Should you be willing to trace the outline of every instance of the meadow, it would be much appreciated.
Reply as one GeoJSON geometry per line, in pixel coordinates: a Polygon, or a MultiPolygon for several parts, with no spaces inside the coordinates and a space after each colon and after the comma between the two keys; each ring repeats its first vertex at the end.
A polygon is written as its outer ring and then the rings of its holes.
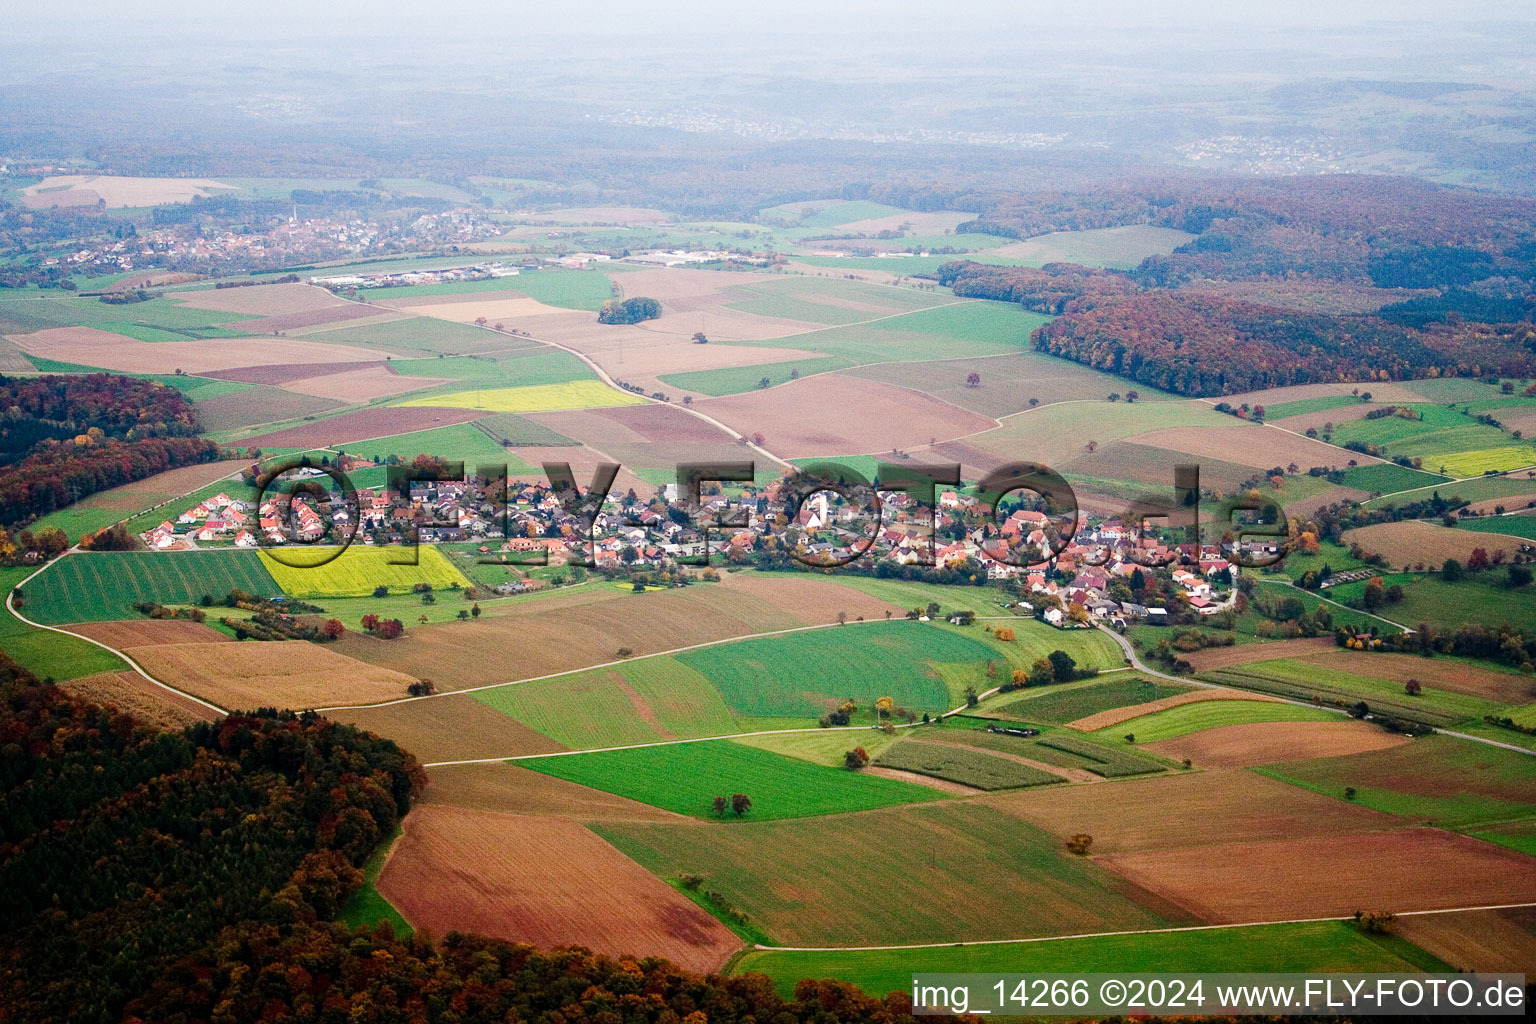
{"type": "Polygon", "coordinates": [[[1449,478],[1389,463],[1375,463],[1348,468],[1343,471],[1344,486],[1377,494],[1389,494],[1400,491],[1417,489],[1449,482],[1449,478]]]}
{"type": "Polygon", "coordinates": [[[596,380],[580,380],[559,383],[450,392],[415,398],[396,403],[396,407],[440,407],[484,410],[494,413],[519,413],[612,407],[643,404],[643,399],[614,389],[596,380]]]}
{"type": "Polygon", "coordinates": [[[372,594],[377,587],[385,586],[393,593],[410,592],[419,584],[427,584],[437,591],[470,587],[470,582],[432,545],[420,545],[413,551],[418,564],[396,564],[396,560],[410,558],[413,552],[405,547],[379,548],[353,544],[325,563],[318,560],[332,556],[336,548],[296,548],[282,551],[283,563],[267,551],[260,552],[259,557],[272,578],[287,596],[300,599],[313,599],[329,597],[360,597],[372,594]]]}
{"type": "Polygon", "coordinates": [[[951,694],[935,665],[947,663],[982,663],[994,654],[989,648],[959,633],[905,621],[871,623],[745,640],[678,654],[677,661],[712,682],[735,713],[755,717],[817,717],[842,698],[852,697],[867,716],[878,697],[889,696],[898,704],[918,711],[943,712],[963,701],[963,694],[951,694]]]}
{"type": "Polygon", "coordinates": [[[465,472],[472,473],[476,466],[518,462],[497,440],[472,423],[465,423],[394,435],[374,440],[353,442],[333,446],[335,450],[366,460],[382,462],[392,455],[407,462],[422,454],[465,463],[465,472]]]}
{"type": "MultiPolygon", "coordinates": [[[[16,618],[7,610],[0,610],[0,650],[41,679],[60,682],[104,672],[122,671],[128,666],[112,653],[78,638],[33,627],[16,618]]],[[[0,586],[7,594],[33,572],[28,568],[0,568],[0,586]]],[[[21,613],[31,618],[38,618],[22,601],[21,613]]],[[[30,584],[24,593],[31,593],[30,584]]]]}
{"type": "Polygon", "coordinates": [[[839,816],[738,824],[728,827],[693,824],[600,823],[598,833],[659,877],[678,877],[683,871],[703,875],[705,888],[718,891],[779,942],[795,945],[943,942],[1161,927],[1170,921],[1137,902],[1121,881],[1090,860],[1067,853],[1058,838],[1017,818],[971,800],[946,800],[930,804],[872,811],[853,818],[839,816]]]}
{"type": "Polygon", "coordinates": [[[674,657],[646,658],[620,666],[475,692],[472,697],[572,749],[606,747],[668,739],[726,735],[739,730],[736,722],[719,693],[704,676],[679,663],[674,657]]]}
{"type": "Polygon", "coordinates": [[[851,365],[847,359],[836,356],[823,357],[661,375],[658,379],[673,388],[719,397],[739,393],[761,387],[761,379],[768,378],[771,387],[784,384],[795,378],[836,370],[851,365]]]}
{"type": "Polygon", "coordinates": [[[548,756],[518,759],[516,765],[697,818],[712,818],[713,797],[746,794],[751,800],[751,809],[741,818],[728,814],[728,821],[759,821],[846,812],[939,799],[941,795],[927,787],[857,773],[780,756],[765,750],[723,740],[676,744],[566,756],[548,756]]]}
{"type": "Polygon", "coordinates": [[[307,331],[305,336],[317,342],[352,345],[379,349],[392,354],[413,354],[419,359],[441,355],[450,357],[478,353],[501,353],[542,348],[537,342],[512,335],[500,334],[467,324],[425,316],[401,316],[378,322],[307,331]]]}
{"type": "Polygon", "coordinates": [[[1437,959],[1403,939],[1365,934],[1352,923],[1341,921],[1215,928],[1177,932],[1160,932],[985,945],[946,944],[916,949],[851,951],[752,951],[731,964],[731,973],[761,972],[773,978],[781,992],[789,995],[799,978],[834,977],[851,982],[870,994],[909,990],[915,973],[1055,973],[1250,972],[1361,972],[1406,973],[1447,969],[1437,959]]]}
{"type": "Polygon", "coordinates": [[[140,600],[168,604],[193,604],[206,594],[220,599],[234,587],[265,598],[280,596],[282,592],[257,552],[240,550],[203,550],[179,552],[84,552],[63,556],[25,587],[27,617],[49,624],[137,618],[131,606],[140,600]]]}
{"type": "Polygon", "coordinates": [[[1066,732],[1050,732],[1031,742],[1030,755],[1052,765],[1083,770],[1108,779],[1122,778],[1164,771],[1166,766],[1143,756],[1111,748],[1099,742],[1066,732]]]}
{"type": "Polygon", "coordinates": [[[1458,520],[1457,528],[1483,533],[1492,533],[1532,540],[1536,540],[1536,515],[1511,515],[1505,516],[1464,519],[1458,520]]]}
{"type": "MultiPolygon", "coordinates": [[[[1298,660],[1280,659],[1256,662],[1210,674],[1225,682],[1242,685],[1258,676],[1294,684],[1296,691],[1321,696],[1331,702],[1363,699],[1372,706],[1391,712],[1404,712],[1410,717],[1436,725],[1449,725],[1457,721],[1502,712],[1502,705],[1463,693],[1437,688],[1434,683],[1438,673],[1432,663],[1425,665],[1422,692],[1416,696],[1405,695],[1402,681],[1379,678],[1298,660]]],[[[1362,667],[1369,668],[1368,660],[1362,667]]]]}
{"type": "MultiPolygon", "coordinates": [[[[1447,582],[1434,573],[1393,576],[1390,581],[1403,585],[1404,598],[1400,603],[1384,606],[1379,612],[1394,620],[1415,625],[1424,621],[1441,631],[1453,631],[1468,622],[1496,626],[1508,623],[1528,636],[1536,635],[1536,602],[1525,600],[1508,588],[1503,571],[1487,571],[1453,582],[1447,582]]],[[[1358,601],[1364,584],[1343,584],[1329,592],[1336,601],[1358,601]]]]}

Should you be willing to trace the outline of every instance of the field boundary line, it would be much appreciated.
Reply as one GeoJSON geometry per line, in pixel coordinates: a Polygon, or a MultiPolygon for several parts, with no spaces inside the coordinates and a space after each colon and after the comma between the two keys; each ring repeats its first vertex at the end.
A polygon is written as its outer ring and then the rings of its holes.
{"type": "Polygon", "coordinates": [[[39,623],[27,617],[16,609],[13,602],[15,591],[23,587],[41,573],[71,554],[79,554],[79,551],[70,551],[39,568],[13,587],[6,594],[5,607],[12,616],[32,627],[73,637],[105,650],[121,659],[136,673],[155,686],[189,700],[221,717],[230,715],[228,710],[188,692],[165,683],[148,673],[138,662],[123,651],[93,638],[58,627],[39,623]]]}
{"type": "MultiPolygon", "coordinates": [[[[1337,922],[1354,920],[1353,916],[1327,916],[1308,918],[1188,926],[1064,935],[886,945],[810,947],[774,946],[755,944],[755,950],[766,952],[844,952],[887,951],[1053,942],[1075,939],[1119,937],[1137,935],[1167,934],[1280,925],[1337,922]]],[[[1484,905],[1395,912],[1398,917],[1422,916],[1492,910],[1530,908],[1536,903],[1526,903],[1484,905]]]]}

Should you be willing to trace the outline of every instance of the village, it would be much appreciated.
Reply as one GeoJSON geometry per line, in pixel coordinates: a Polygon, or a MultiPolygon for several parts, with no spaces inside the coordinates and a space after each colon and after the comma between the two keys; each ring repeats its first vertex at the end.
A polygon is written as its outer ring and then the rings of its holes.
{"type": "MultiPolygon", "coordinates": [[[[171,552],[210,547],[265,548],[340,542],[372,547],[418,543],[470,545],[481,562],[527,567],[581,565],[615,577],[676,571],[680,566],[780,564],[790,560],[881,575],[925,571],[952,575],[955,582],[1000,582],[1020,612],[1063,630],[1096,624],[1164,623],[1217,614],[1234,607],[1238,567],[1230,558],[1234,546],[1173,542],[1149,530],[1145,537],[1116,518],[1083,516],[1075,529],[1037,509],[1018,507],[998,523],[976,497],[951,490],[938,492],[933,506],[903,492],[882,492],[878,517],[827,489],[800,498],[782,480],[733,488],[705,485],[697,515],[685,514],[676,484],[665,485],[649,501],[632,492],[611,493],[590,523],[571,511],[547,483],[509,480],[503,505],[484,479],[411,483],[408,496],[385,488],[357,488],[355,508],[343,500],[298,500],[285,493],[269,492],[259,504],[220,492],[177,512],[140,536],[149,550],[171,552]]],[[[502,583],[501,593],[518,593],[548,584],[531,576],[502,583]]],[[[294,481],[327,481],[323,469],[307,467],[290,472],[294,481]]],[[[349,473],[378,468],[368,461],[342,457],[337,465],[349,473]]],[[[1249,544],[1244,554],[1275,553],[1277,547],[1249,544]]]]}

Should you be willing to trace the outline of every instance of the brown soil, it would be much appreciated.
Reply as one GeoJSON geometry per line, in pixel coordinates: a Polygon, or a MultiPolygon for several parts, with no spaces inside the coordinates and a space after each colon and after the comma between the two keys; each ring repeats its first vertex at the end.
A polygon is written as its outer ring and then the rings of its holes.
{"type": "Polygon", "coordinates": [[[366,319],[377,322],[380,311],[374,307],[352,303],[345,304],[233,322],[227,325],[230,329],[246,331],[255,334],[296,331],[312,327],[346,325],[350,321],[366,319]]]}
{"type": "Polygon", "coordinates": [[[1497,551],[1503,551],[1507,557],[1519,552],[1522,544],[1530,543],[1515,537],[1452,529],[1437,524],[1415,521],[1402,521],[1379,524],[1345,531],[1341,541],[1346,545],[1358,543],[1366,552],[1382,554],[1394,568],[1423,564],[1436,569],[1450,558],[1456,558],[1465,564],[1475,549],[1484,548],[1490,557],[1497,551]]]}
{"type": "Polygon", "coordinates": [[[214,713],[192,702],[154,686],[134,672],[105,672],[57,684],[72,696],[98,704],[113,706],[144,723],[168,730],[178,731],[197,722],[217,720],[214,713]]]}
{"type": "Polygon", "coordinates": [[[992,795],[982,801],[1064,838],[1080,831],[1094,836],[1093,852],[1106,854],[1245,841],[1295,838],[1367,831],[1391,827],[1399,821],[1392,816],[1317,794],[1249,771],[1225,770],[1167,774],[1092,787],[1055,787],[992,795]]]}
{"type": "MultiPolygon", "coordinates": [[[[424,763],[549,753],[565,750],[564,746],[466,694],[369,708],[327,712],[328,717],[354,725],[393,740],[424,763]]],[[[466,770],[455,766],[454,771],[466,770]]]]}
{"type": "Polygon", "coordinates": [[[1209,923],[1230,923],[1350,915],[1359,909],[1406,911],[1536,900],[1536,875],[1529,857],[1473,839],[1433,829],[1415,828],[1357,834],[1215,845],[1114,855],[1096,859],[1100,865],[1178,904],[1209,923]]]}
{"type": "Polygon", "coordinates": [[[1276,427],[1267,426],[1261,430],[1241,425],[1230,427],[1173,427],[1146,432],[1127,439],[1132,442],[1188,454],[1200,458],[1221,459],[1260,468],[1282,467],[1294,462],[1303,470],[1313,466],[1343,466],[1353,457],[1363,464],[1376,461],[1366,456],[1345,452],[1323,442],[1292,434],[1276,427]]]}
{"type": "Polygon", "coordinates": [[[330,649],[301,641],[262,642],[250,641],[234,649],[223,643],[199,643],[135,648],[132,656],[152,675],[166,683],[232,710],[267,706],[296,709],[347,703],[387,700],[404,695],[406,687],[418,678],[365,664],[330,649]]]}
{"type": "Polygon", "coordinates": [[[1395,933],[1435,955],[1458,971],[1497,973],[1503,972],[1536,975],[1536,933],[1518,910],[1483,910],[1454,913],[1418,915],[1397,918],[1395,933]]]}
{"type": "Polygon", "coordinates": [[[301,283],[275,283],[253,286],[178,292],[170,293],[167,297],[187,307],[260,317],[299,313],[334,307],[357,308],[320,287],[301,283]]]}
{"type": "Polygon", "coordinates": [[[326,364],[261,365],[235,367],[207,372],[203,376],[230,381],[267,385],[281,385],[293,381],[329,374],[359,370],[386,365],[382,359],[367,363],[348,361],[326,364]]]}
{"type": "Polygon", "coordinates": [[[710,915],[579,824],[565,819],[475,811],[430,804],[417,808],[406,820],[405,832],[377,881],[379,890],[415,926],[441,935],[455,929],[544,946],[580,945],[607,955],[664,956],[688,970],[717,970],[742,942],[710,915]]]}
{"type": "Polygon", "coordinates": [[[1354,754],[1391,748],[1410,742],[1408,738],[1364,722],[1344,720],[1336,722],[1293,722],[1245,723],[1216,727],[1145,745],[1152,752],[1177,760],[1189,759],[1197,766],[1214,768],[1251,766],[1354,754]]]}
{"type": "Polygon", "coordinates": [[[694,407],[746,435],[762,432],[768,448],[784,458],[891,452],[960,437],[993,428],[994,422],[925,395],[877,382],[836,375],[817,375],[772,389],[694,402],[694,407]]]}
{"type": "Polygon", "coordinates": [[[70,630],[122,650],[153,645],[233,643],[233,639],[204,624],[185,620],[147,620],[78,623],[68,626],[70,630]]]}
{"type": "Polygon", "coordinates": [[[1484,669],[1444,659],[1427,659],[1416,655],[1354,652],[1337,649],[1329,652],[1299,659],[1313,665],[1403,683],[1412,678],[1432,687],[1477,696],[1500,703],[1523,704],[1536,700],[1536,681],[1527,676],[1484,669]]]}
{"type": "Polygon", "coordinates": [[[283,385],[286,390],[339,401],[350,404],[366,402],[378,398],[411,392],[450,382],[445,379],[400,376],[386,365],[377,365],[296,380],[283,385]]]}

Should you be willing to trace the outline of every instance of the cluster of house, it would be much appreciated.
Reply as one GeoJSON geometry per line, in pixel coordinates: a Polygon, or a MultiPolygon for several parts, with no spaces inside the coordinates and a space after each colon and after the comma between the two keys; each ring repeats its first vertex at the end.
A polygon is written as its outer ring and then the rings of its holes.
{"type": "Polygon", "coordinates": [[[429,269],[310,277],[309,283],[332,289],[366,289],[449,283],[459,283],[518,276],[522,267],[507,266],[498,261],[429,269]]]}
{"type": "Polygon", "coordinates": [[[145,544],[158,551],[214,542],[240,547],[349,538],[363,545],[457,542],[478,543],[480,555],[517,564],[559,563],[588,558],[598,569],[661,568],[704,555],[706,540],[697,522],[730,524],[712,529],[708,549],[738,563],[750,560],[758,538],[771,531],[796,553],[821,564],[842,564],[857,558],[962,570],[979,565],[991,581],[1018,579],[1021,608],[1063,628],[1089,621],[1162,620],[1167,613],[1123,598],[1137,572],[1168,571],[1175,589],[1194,613],[1213,615],[1232,604],[1235,568],[1221,546],[1168,543],[1153,535],[1141,536],[1117,519],[1086,520],[1064,545],[1046,513],[1020,507],[995,524],[972,495],[942,491],[931,509],[906,492],[882,492],[880,524],[871,530],[869,512],[821,490],[788,515],[793,498],[782,481],[745,486],[735,495],[705,495],[697,516],[678,515],[676,485],[666,485],[652,503],[612,493],[590,525],[564,507],[546,482],[510,481],[504,505],[476,481],[414,482],[408,498],[384,489],[358,489],[355,513],[341,502],[327,504],[324,517],[310,504],[273,494],[257,508],[220,492],[145,533],[145,544]]]}

